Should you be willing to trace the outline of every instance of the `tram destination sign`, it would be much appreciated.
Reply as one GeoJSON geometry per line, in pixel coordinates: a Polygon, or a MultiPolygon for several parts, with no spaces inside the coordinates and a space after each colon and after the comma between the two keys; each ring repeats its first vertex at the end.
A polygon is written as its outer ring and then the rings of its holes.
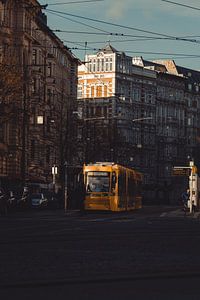
{"type": "Polygon", "coordinates": [[[191,168],[189,167],[174,167],[172,170],[172,175],[175,176],[190,176],[191,170],[191,168]]]}

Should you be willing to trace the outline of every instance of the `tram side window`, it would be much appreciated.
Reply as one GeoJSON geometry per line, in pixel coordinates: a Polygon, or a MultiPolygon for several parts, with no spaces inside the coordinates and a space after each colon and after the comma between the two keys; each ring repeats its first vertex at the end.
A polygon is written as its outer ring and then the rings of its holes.
{"type": "Polygon", "coordinates": [[[134,196],[136,193],[136,184],[135,180],[133,176],[129,176],[128,179],[128,193],[130,196],[134,196]]]}
{"type": "Polygon", "coordinates": [[[124,173],[120,173],[118,179],[118,192],[121,197],[123,195],[126,194],[126,174],[124,173]]]}
{"type": "Polygon", "coordinates": [[[116,173],[114,172],[112,172],[112,177],[111,186],[111,190],[114,191],[116,187],[116,173]]]}
{"type": "Polygon", "coordinates": [[[141,181],[137,181],[137,194],[140,195],[141,195],[142,191],[142,182],[141,181]]]}

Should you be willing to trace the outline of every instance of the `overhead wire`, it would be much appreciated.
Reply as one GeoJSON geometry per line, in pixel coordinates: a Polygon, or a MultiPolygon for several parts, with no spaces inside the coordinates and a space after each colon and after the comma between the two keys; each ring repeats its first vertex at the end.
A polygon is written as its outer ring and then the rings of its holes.
{"type": "Polygon", "coordinates": [[[92,3],[90,2],[101,2],[105,0],[85,0],[81,1],[73,1],[62,3],[61,2],[55,3],[50,3],[52,4],[46,3],[46,5],[51,6],[63,5],[70,4],[84,3],[88,2],[92,3]]]}
{"type": "MultiPolygon", "coordinates": [[[[105,1],[103,0],[85,0],[81,1],[72,1],[66,2],[60,3],[62,2],[54,3],[47,3],[43,5],[39,4],[37,5],[33,5],[27,4],[27,3],[22,1],[21,9],[27,8],[28,9],[38,8],[46,10],[45,9],[49,6],[56,6],[60,5],[75,4],[87,3],[100,2],[105,1]],[[24,5],[26,6],[23,6],[24,5]]],[[[8,7],[3,7],[5,8],[1,8],[0,11],[10,10],[10,8],[8,7]]]]}
{"type": "MultiPolygon", "coordinates": [[[[195,58],[200,57],[200,54],[192,54],[176,53],[171,53],[159,52],[143,51],[137,50],[139,51],[126,50],[126,53],[138,53],[145,54],[162,55],[173,56],[177,56],[181,58],[184,57],[191,58],[195,58]]],[[[70,47],[68,48],[71,49],[76,50],[80,50],[84,51],[85,49],[86,48],[70,47]]],[[[103,49],[97,48],[89,48],[91,49],[87,49],[90,50],[99,51],[103,49]]],[[[124,51],[118,51],[119,53],[124,51]]]]}
{"type": "Polygon", "coordinates": [[[181,38],[174,36],[157,32],[155,32],[134,27],[110,22],[97,19],[95,19],[78,15],[68,13],[64,12],[47,9],[45,10],[48,12],[49,12],[57,14],[58,16],[63,15],[67,15],[73,17],[91,21],[99,23],[113,26],[131,30],[137,31],[154,35],[163,37],[172,38],[172,39],[182,41],[196,43],[200,43],[200,42],[194,39],[189,39],[181,38]]]}
{"type": "Polygon", "coordinates": [[[172,1],[165,0],[161,0],[162,2],[166,2],[172,4],[184,7],[196,10],[200,10],[200,8],[195,7],[180,3],[172,1]]]}
{"type": "MultiPolygon", "coordinates": [[[[106,35],[124,37],[132,37],[139,38],[135,41],[143,40],[143,39],[150,40],[158,39],[163,40],[174,40],[172,41],[179,39],[186,39],[195,37],[199,39],[200,35],[192,35],[173,37],[155,37],[142,35],[124,34],[126,33],[106,32],[107,33],[101,32],[96,32],[80,31],[70,30],[54,29],[50,29],[54,32],[63,33],[75,34],[74,33],[86,35],[106,35]]],[[[136,40],[126,40],[129,41],[134,41],[136,40]]],[[[200,40],[194,40],[199,42],[200,42],[200,40]]],[[[119,41],[120,43],[120,40],[116,40],[119,41]]]]}
{"type": "MultiPolygon", "coordinates": [[[[157,37],[153,36],[144,36],[138,36],[138,38],[145,40],[156,40],[156,39],[185,41],[190,42],[196,43],[200,44],[200,41],[195,39],[188,39],[188,36],[180,37],[173,36],[166,34],[150,31],[141,29],[134,27],[127,26],[114,23],[108,22],[102,20],[94,19],[76,15],[63,12],[46,9],[46,11],[52,14],[56,15],[60,17],[84,26],[86,26],[93,29],[101,31],[102,32],[91,33],[93,32],[83,32],[83,34],[110,35],[121,36],[119,37],[135,36],[122,33],[113,33],[84,23],[76,20],[74,20],[62,15],[68,15],[73,17],[80,18],[100,23],[119,27],[138,31],[146,33],[153,35],[157,35],[157,37]]],[[[195,55],[185,54],[157,52],[149,52],[139,51],[144,54],[163,55],[167,55],[180,56],[190,58],[199,57],[198,55],[194,54],[195,55]]],[[[99,51],[100,49],[89,47],[88,48],[88,43],[96,43],[94,42],[84,42],[82,43],[87,43],[87,48],[82,49],[77,47],[75,48],[70,48],[68,49],[84,50],[82,51],[89,50],[99,51]]],[[[69,43],[77,44],[78,46],[82,46],[80,42],[79,43],[75,42],[67,41],[69,43]]],[[[51,31],[58,32],[68,32],[70,31],[57,30],[53,30],[51,31]]],[[[127,53],[139,53],[140,52],[131,51],[128,50],[127,53]]],[[[124,40],[126,41],[115,41],[117,42],[128,42],[130,40],[124,40]]],[[[172,1],[161,0],[164,2],[172,2],[172,1]]],[[[81,2],[91,2],[93,1],[79,1],[81,2]]],[[[63,4],[65,3],[57,3],[57,5],[63,4]]],[[[200,37],[199,36],[194,36],[189,36],[190,37],[200,37]]],[[[174,1],[173,4],[178,4],[174,1]]],[[[56,3],[51,4],[56,6],[56,3]]],[[[102,42],[96,42],[97,43],[104,43],[102,42]]],[[[102,0],[97,0],[100,1],[104,1],[102,0]]],[[[75,32],[77,31],[73,31],[71,32],[75,32]]],[[[76,33],[80,33],[82,32],[78,32],[76,33]]],[[[134,41],[138,41],[137,39],[134,41]]],[[[187,6],[190,8],[192,7],[187,6]]],[[[118,51],[121,52],[123,51],[118,51]]]]}
{"type": "MultiPolygon", "coordinates": [[[[126,50],[127,53],[136,53],[154,55],[160,55],[173,56],[177,58],[199,58],[200,56],[200,54],[195,54],[179,53],[175,53],[157,52],[143,51],[139,50],[135,51],[130,50],[126,50]]],[[[90,47],[87,45],[83,45],[79,43],[79,46],[83,47],[84,48],[75,47],[71,47],[63,45],[68,49],[71,50],[79,50],[83,51],[88,50],[98,51],[102,50],[102,48],[98,48],[90,47]],[[85,47],[86,46],[88,47],[85,47]]],[[[7,47],[12,48],[17,48],[17,47],[21,48],[22,46],[22,44],[17,44],[19,45],[7,45],[7,47]]],[[[39,45],[40,48],[48,49],[52,49],[53,48],[49,46],[43,45],[39,45]]],[[[63,40],[63,42],[74,44],[78,44],[77,42],[67,40],[63,40]]],[[[54,49],[60,49],[59,47],[55,46],[53,46],[54,49]]],[[[124,51],[120,50],[118,52],[120,53],[124,51]]],[[[28,46],[23,46],[26,48],[28,48],[28,46]]]]}
{"type": "MultiPolygon", "coordinates": [[[[190,39],[187,37],[178,37],[164,34],[150,31],[143,30],[133,27],[126,26],[109,22],[107,22],[100,20],[96,20],[94,19],[76,15],[63,12],[54,11],[52,10],[46,9],[48,12],[75,23],[83,25],[93,29],[101,31],[101,33],[88,33],[87,31],[87,34],[102,34],[106,35],[125,36],[133,36],[121,33],[112,33],[103,29],[98,28],[94,26],[89,25],[79,21],[73,20],[69,18],[63,16],[62,14],[69,15],[76,17],[85,19],[98,22],[105,23],[110,25],[115,26],[126,28],[127,28],[152,34],[162,36],[164,40],[165,39],[178,40],[196,43],[200,43],[200,41],[195,39],[190,39]]],[[[159,38],[148,36],[150,37],[145,37],[146,39],[151,40],[155,39],[159,39],[159,38]]],[[[59,30],[53,30],[51,31],[58,32],[63,32],[65,31],[59,30]]],[[[54,3],[51,5],[59,5],[64,3],[54,3]]],[[[165,2],[169,2],[170,1],[165,0],[161,0],[165,2]]],[[[92,0],[87,0],[87,2],[92,2],[92,0]]],[[[102,0],[95,0],[98,1],[104,1],[102,0]]],[[[143,36],[140,38],[144,38],[144,36],[143,36]]],[[[86,2],[84,1],[79,1],[82,2],[86,2]]],[[[73,3],[71,2],[66,2],[69,3],[73,3]]],[[[78,1],[77,1],[75,2],[80,2],[78,1]]],[[[78,32],[76,33],[81,33],[79,32],[78,32]]]]}
{"type": "MultiPolygon", "coordinates": [[[[200,41],[192,39],[193,40],[184,37],[180,37],[168,36],[164,35],[164,37],[156,37],[148,36],[147,39],[150,40],[162,39],[165,40],[171,40],[180,41],[178,40],[185,41],[194,42],[198,44],[200,43],[200,41]]],[[[102,49],[89,47],[79,48],[84,46],[79,42],[72,42],[72,43],[77,45],[81,47],[68,47],[70,51],[71,50],[77,50],[84,51],[86,54],[86,50],[100,51],[102,49]]],[[[181,58],[197,58],[196,54],[194,55],[189,56],[186,54],[183,55],[185,56],[181,58]]],[[[67,17],[60,14],[61,13],[56,13],[56,15],[62,18],[66,19],[67,17]]],[[[101,32],[100,34],[106,35],[110,35],[112,33],[108,32],[101,32]]],[[[162,53],[158,55],[171,55],[170,56],[173,54],[163,53],[162,53]]],[[[120,37],[123,37],[127,35],[123,33],[120,33],[120,37]]],[[[150,54],[156,55],[155,54],[157,55],[159,54],[155,52],[150,53],[150,54]]],[[[83,23],[82,25],[90,26],[90,25],[83,23]]],[[[144,53],[144,52],[141,51],[140,53],[147,54],[149,54],[149,53],[144,53]]],[[[65,41],[64,39],[64,42],[71,43],[70,41],[65,41]]],[[[98,28],[98,30],[100,30],[101,31],[103,29],[98,28]]],[[[78,22],[78,21],[73,20],[73,21],[78,22]]],[[[130,53],[129,51],[125,51],[128,53],[128,52],[130,53]]],[[[84,44],[87,42],[83,42],[84,44]]],[[[174,56],[176,56],[177,57],[175,53],[174,56]]],[[[139,51],[138,52],[135,53],[139,53],[139,51]]],[[[140,36],[143,37],[145,36],[140,36]]],[[[54,12],[53,14],[55,14],[54,12]]],[[[120,50],[119,52],[121,52],[120,50]]],[[[133,51],[132,53],[134,53],[133,51]]],[[[71,19],[70,20],[71,22],[71,19]]],[[[118,33],[117,34],[118,36],[118,33]]],[[[88,45],[88,42],[87,43],[88,45]]],[[[94,43],[95,45],[95,42],[94,43]]]]}
{"type": "MultiPolygon", "coordinates": [[[[110,40],[110,42],[125,42],[145,40],[170,40],[174,40],[174,36],[173,38],[161,37],[155,37],[143,35],[128,34],[113,32],[107,32],[109,31],[101,32],[97,32],[81,31],[71,30],[53,29],[49,29],[53,32],[58,33],[76,34],[91,35],[104,35],[117,36],[121,38],[126,37],[132,37],[137,38],[139,39],[129,40],[110,40]]],[[[17,33],[22,33],[24,32],[23,28],[16,30],[15,27],[13,27],[2,25],[1,28],[5,28],[14,29],[14,32],[17,33]]],[[[182,39],[195,37],[193,38],[200,38],[200,35],[188,35],[186,36],[182,36],[176,37],[182,39]]],[[[67,19],[74,22],[79,23],[78,21],[72,20],[69,18],[65,18],[67,19]]],[[[88,43],[101,43],[104,41],[100,42],[89,42],[88,40],[88,43]]],[[[83,23],[84,26],[90,26],[84,23],[83,23]]],[[[99,29],[97,30],[103,30],[101,29],[97,28],[99,29]]],[[[196,40],[199,42],[200,42],[200,40],[196,40]]],[[[59,17],[63,17],[61,16],[59,15],[59,17]]],[[[31,30],[31,28],[28,29],[31,30]]]]}
{"type": "Polygon", "coordinates": [[[82,22],[71,19],[67,17],[65,17],[56,13],[49,12],[52,13],[50,14],[56,15],[60,17],[68,20],[72,22],[74,22],[78,24],[80,24],[93,29],[98,30],[107,34],[109,34],[109,32],[105,30],[97,28],[97,27],[86,24],[82,22]]]}
{"type": "MultiPolygon", "coordinates": [[[[132,39],[116,40],[109,40],[110,43],[118,43],[133,42],[147,41],[160,40],[172,40],[168,38],[166,38],[152,37],[152,38],[150,37],[148,38],[144,38],[132,39]]],[[[106,41],[87,41],[88,44],[102,44],[106,41]]],[[[86,43],[83,41],[78,41],[80,42],[76,42],[79,43],[86,43]]]]}
{"type": "MultiPolygon", "coordinates": [[[[132,36],[134,35],[125,35],[122,33],[118,33],[106,32],[108,31],[104,32],[96,32],[80,31],[66,30],[54,29],[50,29],[54,32],[63,33],[76,33],[80,34],[93,35],[108,35],[108,34],[112,36],[132,36]]],[[[133,36],[135,37],[135,35],[133,36]]]]}
{"type": "MultiPolygon", "coordinates": [[[[63,14],[66,15],[66,14],[75,17],[79,18],[79,17],[87,20],[96,21],[100,23],[123,28],[131,29],[150,34],[152,36],[140,35],[136,36],[139,38],[138,41],[147,40],[151,41],[154,40],[164,40],[181,41],[193,43],[200,44],[200,40],[194,38],[199,37],[198,35],[186,36],[173,36],[171,35],[154,32],[133,27],[126,26],[109,22],[107,22],[90,18],[79,16],[72,14],[56,12],[57,16],[65,18],[67,16],[63,16],[63,14]],[[157,38],[155,35],[157,35],[158,34],[157,38]]],[[[185,58],[192,59],[199,58],[200,56],[197,54],[169,53],[159,52],[161,53],[155,52],[149,52],[149,53],[142,51],[133,52],[133,51],[126,50],[125,52],[128,53],[132,53],[145,54],[149,56],[154,55],[164,56],[168,56],[167,60],[171,55],[170,59],[187,59],[185,58]]],[[[112,36],[112,35],[121,37],[122,38],[130,36],[134,36],[135,38],[135,35],[127,34],[123,33],[101,32],[92,33],[94,32],[79,32],[82,34],[88,34],[107,35],[112,36]]],[[[69,47],[68,46],[69,50],[77,50],[84,51],[86,54],[86,50],[100,51],[102,49],[94,48],[87,48],[82,45],[80,49],[80,47],[69,47]]],[[[78,44],[74,41],[71,43],[79,45],[80,46],[80,41],[78,44]]],[[[87,42],[87,47],[89,43],[94,44],[96,43],[94,42],[87,42]]],[[[124,41],[119,40],[121,41],[116,41],[116,42],[126,42],[124,41]]],[[[60,32],[65,32],[64,30],[60,30],[60,32]]],[[[155,58],[147,58],[150,59],[157,59],[155,58]]],[[[71,41],[67,41],[68,44],[71,41]]],[[[114,40],[110,42],[115,42],[114,40]]],[[[161,59],[167,59],[165,58],[161,57],[163,58],[161,59]]],[[[102,42],[97,42],[97,43],[101,43],[102,42]]],[[[119,51],[119,52],[123,52],[124,51],[119,51]]],[[[98,28],[98,30],[102,30],[100,29],[98,28]]],[[[85,44],[86,42],[82,42],[85,44]]],[[[134,40],[137,41],[137,39],[134,40]]]]}

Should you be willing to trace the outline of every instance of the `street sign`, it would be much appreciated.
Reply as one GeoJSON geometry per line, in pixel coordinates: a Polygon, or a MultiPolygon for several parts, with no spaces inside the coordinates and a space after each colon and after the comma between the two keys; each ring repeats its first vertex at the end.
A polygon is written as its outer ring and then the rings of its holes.
{"type": "Polygon", "coordinates": [[[174,167],[172,171],[172,175],[175,176],[190,176],[191,170],[191,168],[187,167],[189,168],[182,168],[174,167]]]}

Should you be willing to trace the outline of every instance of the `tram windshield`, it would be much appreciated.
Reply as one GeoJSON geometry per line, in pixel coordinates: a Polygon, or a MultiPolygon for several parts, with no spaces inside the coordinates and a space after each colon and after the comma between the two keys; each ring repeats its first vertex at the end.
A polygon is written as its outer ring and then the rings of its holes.
{"type": "Polygon", "coordinates": [[[109,192],[110,178],[110,172],[103,172],[93,171],[95,172],[89,171],[87,174],[87,183],[86,188],[87,186],[87,192],[109,192]]]}

